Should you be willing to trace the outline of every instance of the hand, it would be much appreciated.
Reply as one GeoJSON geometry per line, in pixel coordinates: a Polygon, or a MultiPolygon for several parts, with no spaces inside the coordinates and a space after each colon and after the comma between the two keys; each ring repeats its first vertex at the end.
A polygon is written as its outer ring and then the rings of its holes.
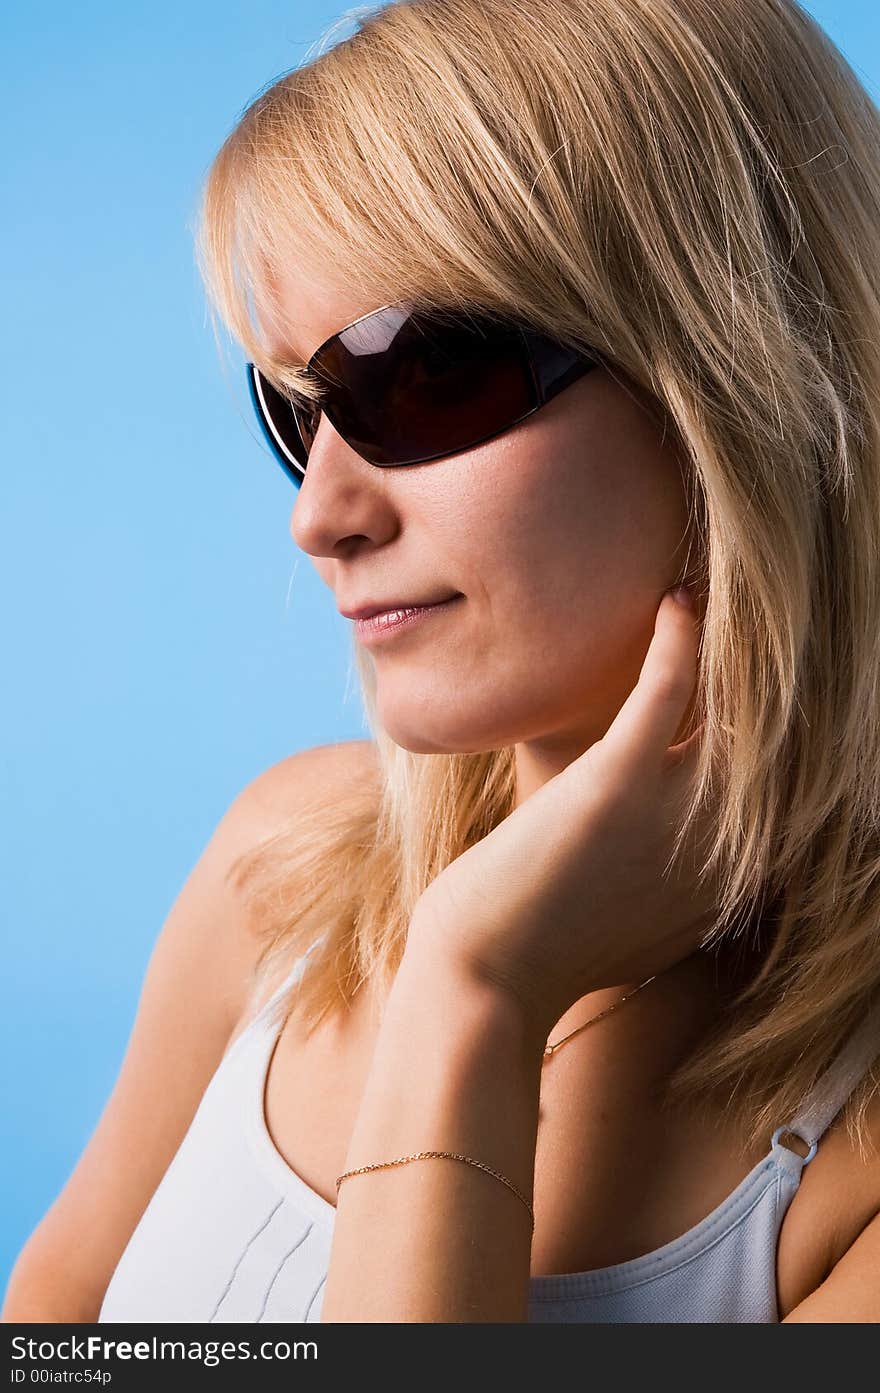
{"type": "Polygon", "coordinates": [[[667,969],[696,950],[712,922],[717,887],[698,880],[699,827],[690,828],[681,859],[664,875],[692,783],[702,726],[682,743],[672,746],[695,688],[699,630],[696,613],[666,593],[658,610],[654,633],[636,685],[605,735],[518,807],[486,837],[445,868],[418,899],[406,951],[418,953],[423,943],[459,967],[510,991],[525,1008],[530,1022],[549,1032],[570,1006],[588,992],[638,981],[667,969]]]}

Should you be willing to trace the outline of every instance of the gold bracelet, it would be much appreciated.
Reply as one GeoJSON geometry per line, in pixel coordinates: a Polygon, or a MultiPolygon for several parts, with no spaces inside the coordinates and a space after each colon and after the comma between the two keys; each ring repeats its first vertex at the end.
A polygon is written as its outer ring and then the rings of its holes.
{"type": "Polygon", "coordinates": [[[337,1178],[336,1183],[337,1196],[342,1181],[351,1176],[398,1165],[417,1160],[435,1158],[448,1158],[468,1163],[492,1175],[510,1189],[525,1206],[529,1213],[534,1229],[534,1209],[528,1198],[507,1178],[491,1167],[464,1155],[442,1151],[426,1151],[382,1163],[377,1163],[357,1168],[346,1172],[337,1178]]]}

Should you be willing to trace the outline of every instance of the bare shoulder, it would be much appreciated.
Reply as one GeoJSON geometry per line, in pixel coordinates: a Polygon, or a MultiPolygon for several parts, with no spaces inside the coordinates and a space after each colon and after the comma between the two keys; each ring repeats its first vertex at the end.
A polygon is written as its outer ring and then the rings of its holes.
{"type": "Polygon", "coordinates": [[[821,1178],[824,1182],[823,1197],[828,1208],[832,1235],[831,1256],[835,1263],[848,1249],[870,1221],[880,1213],[880,1093],[876,1093],[867,1105],[864,1122],[868,1143],[867,1154],[863,1155],[849,1136],[841,1113],[820,1143],[815,1159],[807,1169],[805,1180],[809,1178],[809,1171],[819,1160],[824,1145],[827,1166],[821,1178]]]}
{"type": "Polygon", "coordinates": [[[117,1079],[93,1133],[67,1183],[33,1233],[17,1261],[2,1319],[96,1320],[109,1279],[133,1231],[182,1140],[210,1080],[241,1021],[249,996],[259,947],[242,900],[228,877],[235,860],[277,830],[280,821],[294,818],[310,790],[323,787],[332,797],[375,770],[376,748],[366,740],[310,748],[284,758],[250,780],[230,802],[184,882],[153,945],[140,990],[136,1013],[117,1079]]]}
{"type": "Polygon", "coordinates": [[[780,1316],[785,1318],[822,1285],[880,1214],[880,1093],[870,1101],[864,1118],[868,1142],[867,1154],[863,1156],[849,1134],[841,1112],[822,1137],[815,1156],[804,1169],[798,1190],[786,1213],[780,1232],[777,1257],[777,1273],[780,1316]]]}
{"type": "Polygon", "coordinates": [[[317,793],[327,793],[330,797],[344,794],[345,789],[377,778],[379,769],[378,754],[375,744],[368,740],[352,740],[315,746],[292,754],[271,765],[248,784],[239,797],[244,811],[253,813],[255,829],[287,819],[306,801],[311,801],[317,793]]]}

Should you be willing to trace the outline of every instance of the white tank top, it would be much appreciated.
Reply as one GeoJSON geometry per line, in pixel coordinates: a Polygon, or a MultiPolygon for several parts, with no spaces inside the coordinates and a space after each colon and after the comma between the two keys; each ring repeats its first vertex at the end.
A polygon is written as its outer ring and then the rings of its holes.
{"type": "MultiPolygon", "coordinates": [[[[319,1322],[336,1209],[289,1168],[269,1136],[264,1113],[265,1081],[279,1030],[274,1006],[303,969],[306,953],[223,1057],[178,1150],[133,1233],[110,1281],[99,1315],[99,1322],[319,1322]]],[[[710,1322],[777,1322],[776,1249],[780,1225],[821,1136],[859,1078],[880,1052],[880,1006],[864,1020],[795,1119],[775,1130],[768,1153],[712,1213],[680,1237],[639,1258],[588,1272],[530,1276],[528,1322],[710,1322]],[[811,1147],[804,1159],[778,1140],[787,1131],[797,1132],[811,1147]]]]}

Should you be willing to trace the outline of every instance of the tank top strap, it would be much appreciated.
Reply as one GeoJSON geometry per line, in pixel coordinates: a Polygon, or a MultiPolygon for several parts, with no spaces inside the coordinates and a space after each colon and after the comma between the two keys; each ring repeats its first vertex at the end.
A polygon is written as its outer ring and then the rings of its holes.
{"type": "Polygon", "coordinates": [[[837,1115],[854,1089],[880,1054],[880,1002],[873,1005],[851,1033],[829,1066],[820,1077],[795,1116],[788,1124],[777,1128],[773,1140],[775,1145],[780,1136],[787,1132],[797,1133],[809,1146],[811,1151],[804,1159],[804,1164],[813,1158],[820,1138],[837,1115]]]}
{"type": "Polygon", "coordinates": [[[323,940],[326,935],[322,934],[318,939],[314,940],[304,952],[296,957],[291,966],[280,982],[273,990],[268,998],[253,1016],[252,1025],[256,1025],[258,1021],[263,1022],[267,1021],[271,1022],[272,1014],[289,988],[299,979],[303,972],[308,958],[313,951],[323,940]]]}

